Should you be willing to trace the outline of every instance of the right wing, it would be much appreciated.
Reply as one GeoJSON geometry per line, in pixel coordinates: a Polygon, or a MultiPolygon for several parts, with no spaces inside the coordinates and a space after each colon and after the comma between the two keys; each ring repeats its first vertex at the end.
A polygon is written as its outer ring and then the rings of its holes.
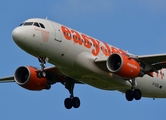
{"type": "MultiPolygon", "coordinates": [[[[66,78],[67,76],[63,73],[55,66],[52,67],[46,68],[45,67],[45,71],[49,80],[50,83],[53,84],[56,82],[61,82],[59,83],[65,84],[66,80],[66,78]]],[[[0,78],[0,83],[15,82],[14,78],[14,74],[13,76],[9,76],[0,78]]],[[[84,84],[80,82],[76,80],[75,81],[74,79],[75,83],[82,84],[84,84]]]]}
{"type": "Polygon", "coordinates": [[[15,82],[14,77],[15,76],[8,76],[6,77],[0,78],[0,83],[13,82],[15,82]]]}

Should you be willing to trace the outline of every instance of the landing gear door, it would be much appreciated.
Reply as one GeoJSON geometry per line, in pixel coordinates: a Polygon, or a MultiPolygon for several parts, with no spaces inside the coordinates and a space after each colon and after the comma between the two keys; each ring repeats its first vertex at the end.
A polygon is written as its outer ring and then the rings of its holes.
{"type": "Polygon", "coordinates": [[[60,42],[62,42],[62,33],[61,35],[60,25],[56,23],[52,23],[53,26],[55,31],[55,35],[54,40],[60,42]]]}

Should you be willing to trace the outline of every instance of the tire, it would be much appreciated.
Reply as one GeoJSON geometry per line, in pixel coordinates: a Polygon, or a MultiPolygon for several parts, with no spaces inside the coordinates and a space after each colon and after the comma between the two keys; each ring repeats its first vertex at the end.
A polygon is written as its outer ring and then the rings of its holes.
{"type": "Polygon", "coordinates": [[[72,101],[72,106],[75,108],[79,108],[80,106],[80,99],[78,97],[74,97],[72,101]]]}
{"type": "Polygon", "coordinates": [[[44,78],[46,77],[46,72],[45,71],[41,71],[41,77],[44,78]]]}
{"type": "Polygon", "coordinates": [[[132,101],[133,99],[133,91],[129,90],[127,90],[125,94],[126,98],[128,101],[132,101]]]}
{"type": "Polygon", "coordinates": [[[39,70],[37,73],[37,77],[39,78],[43,77],[41,75],[41,72],[39,70]]]}
{"type": "Polygon", "coordinates": [[[140,100],[142,96],[142,94],[140,90],[139,89],[135,89],[134,92],[133,97],[134,95],[135,100],[140,100]]]}
{"type": "Polygon", "coordinates": [[[44,71],[38,71],[37,73],[37,77],[40,78],[45,78],[46,76],[46,72],[44,71]]]}
{"type": "Polygon", "coordinates": [[[66,98],[64,102],[64,104],[66,108],[67,109],[71,109],[72,107],[72,100],[70,98],[66,98]]]}

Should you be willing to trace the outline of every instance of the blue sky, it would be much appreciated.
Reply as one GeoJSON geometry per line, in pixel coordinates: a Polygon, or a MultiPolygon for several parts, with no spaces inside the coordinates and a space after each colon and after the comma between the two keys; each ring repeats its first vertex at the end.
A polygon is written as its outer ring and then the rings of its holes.
{"type": "MultiPolygon", "coordinates": [[[[17,68],[22,65],[29,65],[39,67],[39,64],[37,59],[29,55],[20,49],[12,40],[11,35],[12,30],[25,20],[29,18],[47,18],[60,23],[101,40],[137,55],[153,54],[160,53],[166,53],[166,6],[166,0],[141,0],[137,1],[129,0],[122,1],[118,0],[56,0],[42,1],[32,0],[22,0],[12,1],[6,0],[0,2],[0,27],[1,25],[0,34],[0,63],[1,69],[0,76],[4,76],[13,75],[16,69],[17,68]]],[[[115,91],[105,91],[97,89],[87,85],[75,85],[75,95],[81,99],[81,107],[78,109],[65,110],[63,103],[65,98],[70,96],[68,92],[61,84],[54,84],[49,91],[45,90],[38,92],[34,92],[26,90],[20,87],[15,83],[2,83],[0,86],[0,119],[5,120],[15,119],[20,120],[34,120],[38,119],[43,120],[50,120],[54,119],[61,120],[78,120],[87,120],[92,119],[97,120],[114,119],[112,120],[131,119],[140,120],[149,119],[153,120],[166,118],[166,99],[158,99],[154,100],[150,98],[143,98],[139,101],[128,102],[122,93],[115,91]]],[[[47,66],[51,66],[49,63],[47,66]]]]}

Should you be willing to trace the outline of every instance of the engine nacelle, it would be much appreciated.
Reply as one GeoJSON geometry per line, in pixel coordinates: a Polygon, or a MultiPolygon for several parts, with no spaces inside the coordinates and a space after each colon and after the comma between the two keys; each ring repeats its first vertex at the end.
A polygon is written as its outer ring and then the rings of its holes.
{"type": "Polygon", "coordinates": [[[121,77],[128,78],[142,77],[144,75],[138,62],[137,61],[122,54],[118,54],[116,53],[111,55],[110,55],[108,59],[107,60],[106,65],[108,70],[113,73],[121,77]]]}
{"type": "Polygon", "coordinates": [[[38,78],[37,75],[37,69],[30,66],[22,66],[18,68],[15,72],[14,79],[16,83],[22,87],[27,89],[30,90],[42,90],[46,88],[47,86],[47,79],[45,78],[38,78]]]}

